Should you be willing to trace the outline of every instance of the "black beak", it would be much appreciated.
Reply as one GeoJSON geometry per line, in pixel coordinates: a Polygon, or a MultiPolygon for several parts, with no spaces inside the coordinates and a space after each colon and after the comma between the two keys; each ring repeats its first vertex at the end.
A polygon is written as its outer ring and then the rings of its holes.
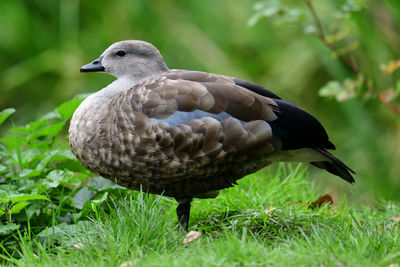
{"type": "Polygon", "coordinates": [[[103,58],[102,56],[88,64],[83,66],[80,68],[80,72],[100,72],[105,70],[102,64],[102,58],[103,58]]]}

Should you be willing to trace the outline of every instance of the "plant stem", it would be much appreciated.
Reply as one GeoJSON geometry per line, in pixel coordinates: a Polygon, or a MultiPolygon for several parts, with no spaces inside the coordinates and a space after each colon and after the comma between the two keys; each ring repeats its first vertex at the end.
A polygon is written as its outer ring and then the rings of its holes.
{"type": "MultiPolygon", "coordinates": [[[[310,12],[317,30],[317,34],[322,43],[332,51],[339,59],[343,63],[350,68],[355,75],[359,75],[360,71],[353,53],[349,50],[349,58],[345,57],[342,53],[339,52],[334,43],[327,41],[325,33],[322,24],[316,11],[313,5],[312,0],[304,0],[310,12]]],[[[374,87],[370,86],[371,91],[378,100],[385,106],[393,112],[398,116],[400,116],[400,108],[394,103],[390,101],[385,101],[381,94],[374,87]]],[[[364,81],[364,86],[368,86],[366,81],[364,81]]]]}
{"type": "Polygon", "coordinates": [[[24,167],[23,164],[21,153],[20,147],[19,145],[18,138],[14,121],[11,118],[11,121],[13,129],[15,141],[16,150],[18,162],[19,168],[20,166],[20,171],[22,171],[24,167]]]}
{"type": "Polygon", "coordinates": [[[312,16],[314,23],[317,28],[317,32],[318,36],[322,43],[330,49],[341,61],[351,69],[354,74],[358,75],[360,72],[358,67],[354,58],[354,56],[350,51],[350,59],[346,58],[343,54],[339,52],[334,43],[329,42],[326,38],[326,36],[320,20],[318,15],[313,5],[312,0],[304,0],[312,16]]]}

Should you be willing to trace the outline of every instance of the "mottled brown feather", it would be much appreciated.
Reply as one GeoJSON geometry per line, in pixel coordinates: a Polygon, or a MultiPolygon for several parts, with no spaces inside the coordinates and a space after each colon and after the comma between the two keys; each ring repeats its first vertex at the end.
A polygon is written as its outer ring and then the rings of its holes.
{"type": "Polygon", "coordinates": [[[141,187],[149,192],[182,198],[186,198],[231,186],[236,180],[269,164],[268,160],[253,158],[273,152],[277,147],[273,145],[272,133],[265,120],[275,120],[273,109],[276,105],[272,100],[261,96],[234,84],[232,78],[219,75],[192,71],[173,70],[146,81],[119,95],[110,102],[109,106],[99,107],[98,113],[106,112],[108,114],[91,131],[93,136],[86,136],[84,146],[73,136],[70,142],[77,156],[86,167],[95,172],[130,188],[137,189],[141,187]],[[214,114],[225,112],[233,116],[221,121],[207,117],[187,121],[177,126],[172,126],[162,121],[178,111],[190,112],[200,110],[214,114]]]}

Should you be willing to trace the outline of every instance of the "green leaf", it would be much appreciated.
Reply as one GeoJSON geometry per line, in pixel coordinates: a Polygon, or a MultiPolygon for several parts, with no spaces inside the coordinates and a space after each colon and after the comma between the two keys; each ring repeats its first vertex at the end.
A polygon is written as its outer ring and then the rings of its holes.
{"type": "MultiPolygon", "coordinates": [[[[12,184],[0,184],[0,192],[3,190],[4,191],[8,193],[8,194],[12,193],[16,190],[17,186],[12,184]]],[[[1,193],[0,194],[1,197],[1,193]]]]}
{"type": "Polygon", "coordinates": [[[254,26],[261,18],[266,17],[271,17],[275,15],[281,11],[282,9],[281,5],[279,0],[271,0],[267,2],[257,2],[253,7],[256,12],[249,20],[247,24],[250,27],[254,26]]]}
{"type": "Polygon", "coordinates": [[[26,168],[35,168],[35,167],[41,159],[42,160],[45,156],[42,151],[42,150],[35,148],[23,148],[23,150],[21,154],[21,158],[23,163],[23,166],[26,168]]]}
{"type": "Polygon", "coordinates": [[[0,164],[0,174],[3,174],[7,172],[8,171],[8,167],[0,164]]]}
{"type": "Polygon", "coordinates": [[[101,194],[96,196],[95,199],[92,200],[93,203],[100,203],[104,202],[107,198],[108,196],[108,192],[105,192],[101,194]]]}
{"type": "Polygon", "coordinates": [[[57,168],[60,169],[67,169],[74,172],[79,172],[81,175],[85,174],[87,176],[88,173],[89,175],[89,171],[85,168],[84,168],[80,162],[75,159],[70,159],[72,160],[65,160],[61,162],[57,163],[57,168]]]}
{"type": "Polygon", "coordinates": [[[10,214],[14,214],[18,213],[24,208],[28,205],[29,205],[29,203],[25,201],[21,201],[21,202],[16,203],[18,204],[13,205],[10,212],[12,213],[10,214]]]}
{"type": "Polygon", "coordinates": [[[9,196],[8,192],[4,190],[0,190],[0,201],[4,203],[8,203],[9,201],[9,196]]]}
{"type": "Polygon", "coordinates": [[[55,110],[52,111],[43,115],[40,119],[43,120],[55,119],[59,119],[62,118],[60,114],[55,110]]]}
{"type": "Polygon", "coordinates": [[[89,190],[86,186],[78,191],[72,199],[73,202],[75,207],[78,209],[82,209],[87,201],[88,201],[94,197],[97,193],[89,190]]]}
{"type": "Polygon", "coordinates": [[[327,83],[324,87],[319,90],[319,95],[323,97],[335,97],[337,101],[341,102],[349,99],[355,96],[354,91],[356,82],[353,80],[347,80],[342,84],[337,81],[331,81],[327,83]]]}
{"type": "Polygon", "coordinates": [[[304,29],[304,33],[309,35],[311,34],[315,34],[317,31],[317,29],[315,25],[311,24],[306,24],[308,25],[305,25],[303,29],[304,29]]]}
{"type": "Polygon", "coordinates": [[[7,235],[18,229],[19,229],[20,225],[14,223],[10,223],[6,224],[5,225],[0,222],[0,235],[5,236],[3,235],[7,235]]]}
{"type": "Polygon", "coordinates": [[[24,126],[16,127],[13,129],[18,133],[24,133],[22,134],[32,133],[38,128],[47,125],[48,121],[46,120],[36,120],[24,126]]]}
{"type": "Polygon", "coordinates": [[[36,170],[43,171],[48,164],[56,161],[67,160],[75,160],[75,157],[72,152],[68,149],[58,149],[46,153],[46,155],[41,161],[41,162],[36,165],[36,170]]]}
{"type": "Polygon", "coordinates": [[[120,186],[112,181],[99,176],[96,177],[89,181],[88,186],[89,189],[96,191],[106,191],[110,189],[127,189],[124,187],[120,186]]]}
{"type": "Polygon", "coordinates": [[[47,175],[48,183],[47,181],[46,185],[51,188],[57,187],[60,184],[66,184],[70,185],[77,186],[81,184],[81,182],[71,171],[65,170],[53,170],[47,175]]]}
{"type": "Polygon", "coordinates": [[[6,149],[9,151],[14,150],[17,146],[18,143],[18,146],[21,146],[26,144],[28,140],[24,137],[16,135],[18,136],[15,136],[11,135],[0,139],[0,143],[1,142],[6,144],[6,149]]]}
{"type": "Polygon", "coordinates": [[[16,111],[14,108],[7,108],[9,109],[4,109],[4,110],[0,112],[0,125],[12,114],[16,111]]]}
{"type": "Polygon", "coordinates": [[[41,136],[50,136],[52,137],[57,135],[64,126],[67,121],[65,120],[62,121],[45,127],[44,127],[36,131],[31,135],[28,138],[29,141],[31,141],[41,136]]]}
{"type": "Polygon", "coordinates": [[[48,156],[44,159],[46,162],[46,163],[50,163],[56,161],[68,159],[75,159],[75,157],[72,152],[68,149],[59,149],[48,152],[48,156]]]}
{"type": "Polygon", "coordinates": [[[37,170],[27,169],[23,169],[19,174],[20,177],[23,178],[27,178],[34,177],[40,175],[41,171],[37,170]]]}
{"type": "Polygon", "coordinates": [[[347,0],[345,4],[342,6],[342,10],[345,12],[357,12],[362,10],[366,8],[367,6],[367,0],[347,0]]]}
{"type": "Polygon", "coordinates": [[[63,103],[59,106],[56,109],[63,118],[70,119],[72,116],[74,112],[84,99],[82,98],[78,98],[80,99],[73,99],[69,101],[63,103]]]}
{"type": "Polygon", "coordinates": [[[67,223],[63,222],[63,223],[50,227],[47,228],[43,230],[37,235],[39,242],[44,243],[42,242],[47,242],[53,238],[60,238],[66,235],[66,233],[63,228],[68,225],[67,223]]]}
{"type": "Polygon", "coordinates": [[[23,201],[30,200],[49,200],[46,196],[34,194],[21,194],[19,195],[15,195],[11,197],[10,196],[10,200],[16,203],[23,201]]]}
{"type": "Polygon", "coordinates": [[[400,94],[400,80],[396,81],[395,87],[396,95],[397,96],[399,96],[400,94]]]}

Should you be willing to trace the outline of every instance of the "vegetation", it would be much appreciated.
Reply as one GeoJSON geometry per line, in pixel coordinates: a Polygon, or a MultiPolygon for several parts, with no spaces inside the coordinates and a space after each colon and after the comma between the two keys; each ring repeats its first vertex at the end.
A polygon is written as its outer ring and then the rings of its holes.
{"type": "Polygon", "coordinates": [[[311,202],[318,198],[318,192],[307,180],[306,169],[301,166],[286,166],[282,164],[272,170],[251,175],[239,182],[239,186],[223,191],[217,200],[198,200],[193,203],[191,228],[203,232],[200,239],[187,245],[182,244],[183,236],[176,231],[177,223],[175,216],[175,201],[163,197],[145,194],[141,192],[123,191],[119,197],[92,207],[88,218],[69,227],[64,223],[51,227],[34,239],[30,234],[17,234],[18,246],[13,255],[3,252],[4,263],[34,266],[83,266],[87,265],[110,266],[211,266],[228,265],[241,266],[290,265],[335,266],[339,265],[364,266],[386,266],[400,262],[399,245],[400,225],[399,221],[400,207],[391,203],[382,203],[376,208],[355,208],[342,200],[338,205],[330,206],[326,203],[319,207],[312,208],[311,202]]]}
{"type": "Polygon", "coordinates": [[[180,0],[155,1],[99,0],[95,5],[77,0],[64,1],[0,1],[0,33],[3,39],[0,45],[0,182],[0,265],[84,265],[96,263],[102,266],[156,265],[261,265],[339,265],[386,266],[400,262],[399,246],[400,196],[399,164],[400,128],[399,111],[400,5],[397,0],[284,1],[273,0],[258,2],[221,0],[184,1],[180,0]],[[79,94],[97,90],[113,80],[101,74],[84,75],[79,73],[79,67],[95,58],[111,43],[124,39],[142,39],[157,45],[170,67],[209,71],[243,78],[263,85],[285,98],[307,109],[321,120],[338,149],[335,153],[358,173],[354,187],[314,168],[307,169],[303,166],[276,165],[241,180],[238,186],[225,191],[215,200],[197,200],[193,204],[190,228],[204,233],[199,240],[183,246],[183,236],[176,232],[175,202],[170,199],[128,190],[100,177],[95,177],[79,164],[69,149],[66,133],[70,116],[85,96],[79,94]],[[313,205],[322,192],[329,193],[336,200],[334,204],[313,205]]]}
{"type": "MultiPolygon", "coordinates": [[[[348,49],[353,54],[362,76],[357,76],[316,34],[318,30],[305,1],[290,0],[284,1],[264,1],[277,6],[271,16],[265,17],[265,12],[272,9],[261,2],[219,0],[189,1],[177,0],[155,1],[98,0],[95,5],[78,0],[45,2],[41,1],[5,1],[1,2],[0,33],[3,39],[0,45],[0,110],[14,107],[17,111],[12,117],[18,126],[31,122],[77,94],[92,92],[101,88],[112,81],[112,77],[100,74],[86,75],[79,73],[79,68],[97,57],[109,45],[117,40],[140,39],[151,42],[159,48],[169,67],[209,71],[239,77],[261,84],[281,96],[307,109],[321,121],[338,149],[335,153],[358,173],[356,186],[350,187],[331,178],[329,174],[312,171],[311,178],[323,189],[329,188],[334,192],[345,192],[351,201],[373,204],[379,198],[398,200],[400,187],[399,140],[400,121],[395,113],[381,103],[379,96],[386,102],[398,104],[396,61],[400,58],[398,26],[400,19],[400,6],[397,0],[363,0],[311,1],[325,35],[325,42],[332,42],[348,61],[348,49]],[[367,86],[359,87],[360,82],[372,85],[378,92],[372,96],[367,86]],[[388,76],[381,71],[381,66],[392,66],[387,70],[394,71],[388,76]],[[264,15],[257,20],[252,18],[260,12],[264,15]],[[338,103],[332,97],[348,100],[338,103]],[[320,94],[333,96],[329,98],[318,96],[320,94]]],[[[0,130],[4,134],[11,125],[6,122],[0,130]]]]}

